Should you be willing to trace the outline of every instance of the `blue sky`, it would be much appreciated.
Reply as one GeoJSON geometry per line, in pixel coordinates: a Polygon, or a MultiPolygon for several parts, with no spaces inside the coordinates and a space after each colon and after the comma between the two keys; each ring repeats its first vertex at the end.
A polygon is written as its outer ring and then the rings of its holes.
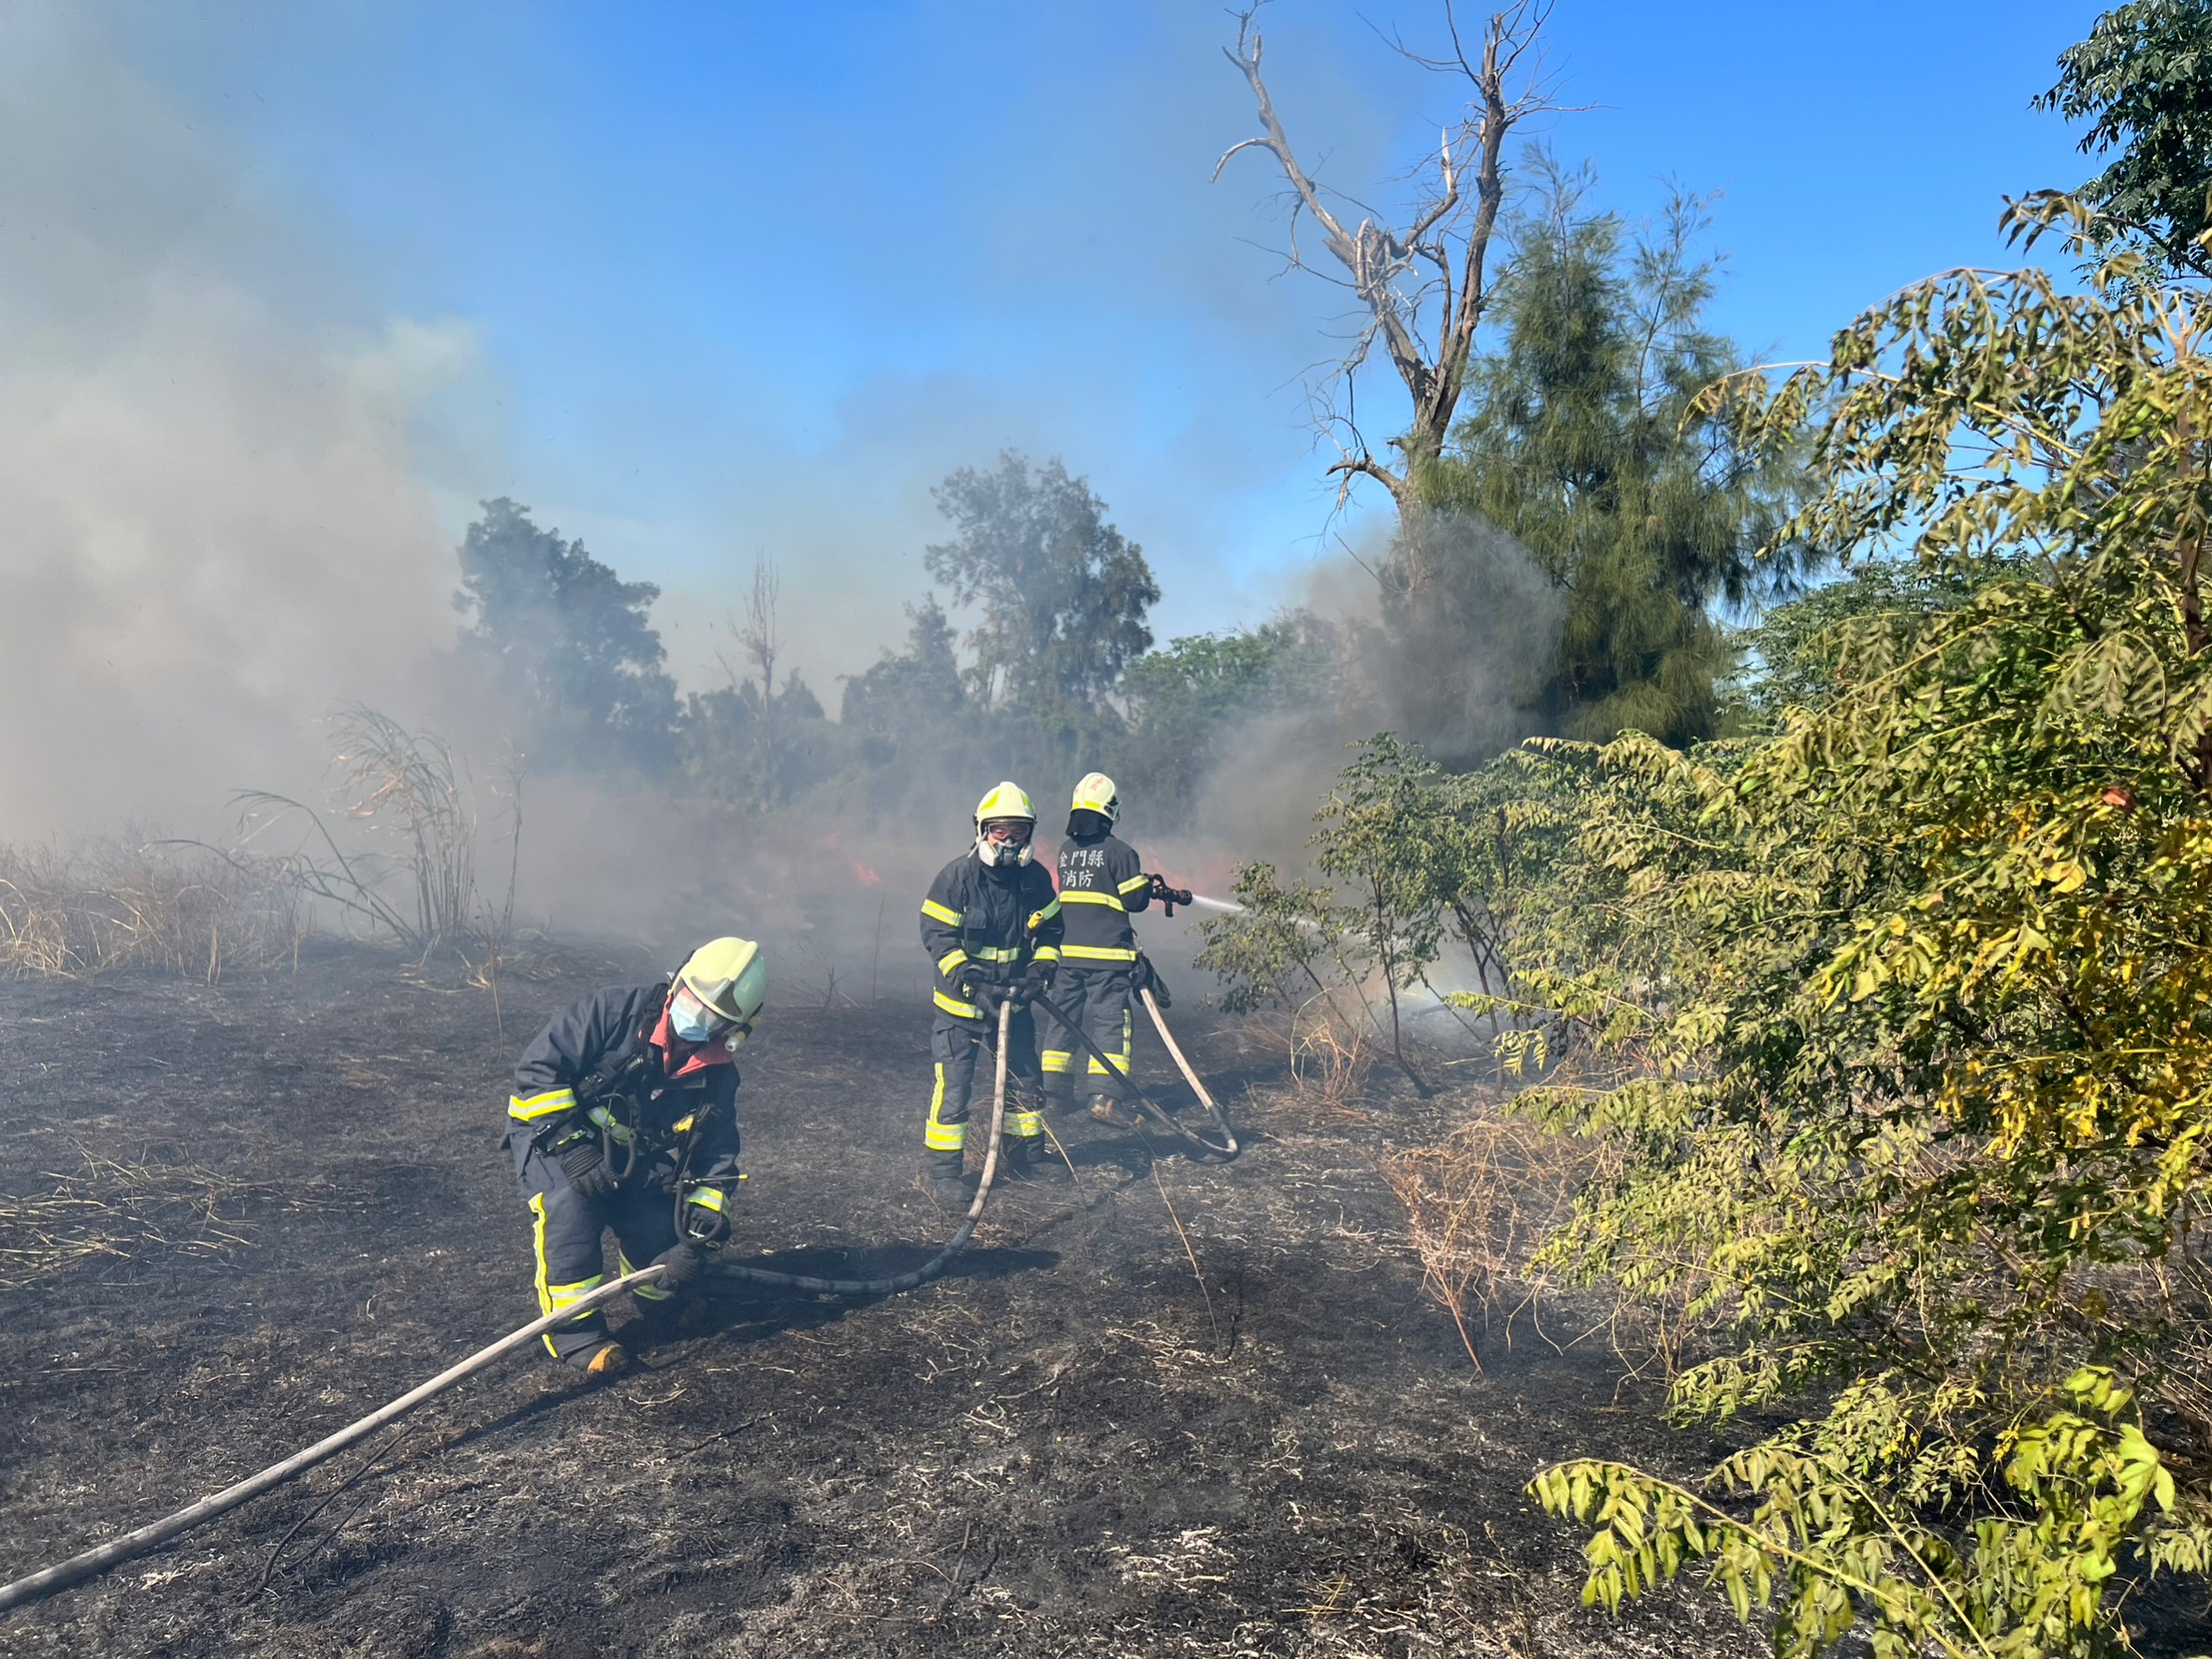
{"type": "MultiPolygon", "coordinates": [[[[1281,224],[1267,158],[1247,153],[1209,187],[1215,156],[1254,128],[1243,82],[1219,52],[1234,23],[1212,0],[973,4],[139,5],[108,13],[108,43],[234,171],[238,190],[285,227],[284,305],[365,333],[406,324],[451,345],[414,400],[413,461],[453,537],[479,497],[516,495],[631,576],[664,585],[663,624],[686,677],[706,678],[717,623],[758,554],[780,560],[802,665],[834,706],[833,677],[868,662],[925,584],[916,555],[934,531],[927,487],[950,468],[1014,445],[1086,473],[1162,577],[1161,634],[1260,620],[1309,576],[1331,503],[1299,386],[1340,313],[1335,292],[1279,268],[1281,224]]],[[[1680,6],[1559,0],[1547,58],[1563,103],[1596,106],[1543,124],[1559,153],[1596,164],[1605,202],[1639,216],[1662,200],[1665,178],[1720,193],[1712,240],[1730,255],[1716,319],[1752,349],[1804,357],[1858,308],[1932,269],[2004,258],[1994,226],[2001,195],[2078,181],[2089,168],[2060,123],[2026,108],[2095,8],[2055,5],[1680,6]]],[[[1438,41],[1436,6],[1280,0],[1263,14],[1271,81],[1290,133],[1328,182],[1379,192],[1455,109],[1452,86],[1393,57],[1375,27],[1438,41]]]]}

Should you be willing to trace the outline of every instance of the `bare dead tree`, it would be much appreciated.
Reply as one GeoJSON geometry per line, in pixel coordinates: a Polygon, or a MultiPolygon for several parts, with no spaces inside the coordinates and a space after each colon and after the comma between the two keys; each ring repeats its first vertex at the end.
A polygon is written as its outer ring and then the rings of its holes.
{"type": "Polygon", "coordinates": [[[1321,185],[1300,161],[1261,75],[1262,38],[1254,24],[1263,0],[1241,10],[1236,46],[1223,49],[1249,82],[1263,132],[1233,146],[1216,163],[1214,179],[1239,151],[1257,148],[1275,157],[1293,200],[1288,258],[1295,269],[1312,270],[1296,240],[1301,214],[1321,226],[1325,249],[1346,274],[1317,273],[1353,291],[1364,314],[1356,338],[1316,391],[1317,424],[1334,441],[1341,458],[1327,470],[1339,480],[1339,508],[1361,475],[1382,484],[1402,511],[1417,506],[1419,471],[1441,454],[1466,385],[1477,331],[1492,291],[1491,250],[1504,197],[1503,155],[1509,134],[1531,116],[1552,109],[1535,51],[1550,12],[1550,0],[1519,0],[1489,17],[1477,53],[1469,56],[1451,0],[1442,6],[1452,46],[1448,56],[1425,56],[1395,39],[1393,48],[1421,67],[1464,80],[1472,93],[1458,124],[1442,129],[1437,153],[1416,169],[1417,200],[1403,228],[1383,223],[1371,210],[1321,185]],[[1354,395],[1357,377],[1378,340],[1410,397],[1413,421],[1405,433],[1388,442],[1402,457],[1395,469],[1375,454],[1360,429],[1354,395]],[[1347,228],[1348,208],[1362,212],[1357,226],[1347,228]]]}
{"type": "Polygon", "coordinates": [[[760,677],[764,709],[773,702],[775,664],[783,642],[778,614],[780,590],[779,572],[774,559],[756,559],[750,589],[745,602],[745,619],[737,631],[740,643],[760,677]]]}

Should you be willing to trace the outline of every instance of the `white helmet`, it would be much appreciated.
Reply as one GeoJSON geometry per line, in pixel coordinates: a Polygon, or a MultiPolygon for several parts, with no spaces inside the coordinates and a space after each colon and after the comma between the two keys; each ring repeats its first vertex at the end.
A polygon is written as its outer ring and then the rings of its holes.
{"type": "Polygon", "coordinates": [[[1095,772],[1085,775],[1074,789],[1070,810],[1070,833],[1073,833],[1073,813],[1093,812],[1103,818],[1110,829],[1117,821],[1120,808],[1116,787],[1113,779],[1102,773],[1095,772]]]}

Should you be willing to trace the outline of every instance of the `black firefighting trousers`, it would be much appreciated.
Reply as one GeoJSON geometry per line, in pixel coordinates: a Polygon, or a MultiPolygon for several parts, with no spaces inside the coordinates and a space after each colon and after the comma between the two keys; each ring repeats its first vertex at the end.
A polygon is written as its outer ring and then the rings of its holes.
{"type": "MultiPolygon", "coordinates": [[[[506,1138],[531,1220],[536,1290],[542,1314],[555,1314],[604,1282],[604,1234],[611,1228],[617,1237],[619,1272],[626,1274],[648,1264],[677,1242],[670,1193],[633,1182],[596,1200],[580,1197],[557,1161],[532,1143],[526,1129],[519,1128],[506,1138]]],[[[544,1339],[556,1357],[596,1346],[606,1339],[606,1326],[601,1309],[594,1307],[554,1328],[544,1339]]],[[[642,1307],[667,1302],[672,1293],[651,1284],[632,1288],[642,1307]]]]}
{"type": "MultiPolygon", "coordinates": [[[[1130,1064],[1135,982],[1132,966],[1082,967],[1064,961],[1049,993],[1050,999],[1078,1026],[1097,1048],[1113,1059],[1115,1070],[1126,1077],[1130,1064]]],[[[1112,1092],[1102,1084],[1106,1068],[1084,1048],[1063,1024],[1049,1013],[1041,1013],[1042,1042],[1041,1064],[1048,1088],[1057,1097],[1072,1091],[1076,1074],[1088,1075],[1099,1094],[1112,1092]]]]}
{"type": "MultiPolygon", "coordinates": [[[[989,1040],[997,1023],[952,1016],[939,1010],[935,1014],[930,1040],[935,1080],[924,1136],[928,1152],[950,1159],[963,1152],[980,1067],[986,1099],[992,1087],[995,1061],[989,1040]]],[[[1042,1119],[1036,1106],[1041,1075],[1032,1011],[1017,1006],[1008,1028],[1009,1097],[1003,1133],[1009,1141],[1032,1142],[1043,1134],[1042,1119]]]]}

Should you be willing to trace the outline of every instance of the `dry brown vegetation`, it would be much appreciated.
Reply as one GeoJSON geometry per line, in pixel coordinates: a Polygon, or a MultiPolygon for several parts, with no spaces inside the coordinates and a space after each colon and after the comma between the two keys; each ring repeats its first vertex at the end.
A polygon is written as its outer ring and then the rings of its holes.
{"type": "Polygon", "coordinates": [[[300,895],[274,865],[226,857],[209,849],[124,837],[61,846],[0,846],[0,974],[70,977],[137,966],[165,968],[216,982],[232,968],[262,969],[294,961],[309,928],[300,895]]]}
{"type": "MultiPolygon", "coordinates": [[[[212,1256],[250,1243],[243,1230],[248,1207],[277,1202],[277,1194],[267,1185],[187,1164],[158,1159],[123,1160],[86,1154],[80,1171],[41,1175],[38,1190],[21,1196],[0,1195],[0,1268],[14,1286],[41,1279],[94,1259],[171,1253],[192,1256],[212,1256]]],[[[285,1198],[282,1207],[296,1210],[319,1204],[326,1185],[313,1181],[285,1198]]]]}
{"type": "Polygon", "coordinates": [[[1282,1081],[1254,1087],[1240,1114],[1259,1128],[1312,1127],[1365,1121],[1371,1101],[1361,1105],[1374,1058],[1373,1032],[1339,1011],[1328,999],[1317,997],[1285,1013],[1257,1012],[1245,1016],[1236,1028],[1243,1044],[1283,1062],[1282,1081]]]}
{"type": "Polygon", "coordinates": [[[1586,1183],[1604,1172],[1605,1151],[1599,1144],[1571,1139],[1511,1115],[1495,1100],[1476,1099],[1454,1128],[1435,1142],[1392,1151],[1379,1162],[1380,1173],[1404,1212],[1405,1238],[1422,1269],[1424,1289],[1450,1313],[1471,1361],[1481,1368],[1468,1321],[1509,1320],[1523,1308],[1534,1308],[1546,1287],[1535,1255],[1586,1183]]]}

